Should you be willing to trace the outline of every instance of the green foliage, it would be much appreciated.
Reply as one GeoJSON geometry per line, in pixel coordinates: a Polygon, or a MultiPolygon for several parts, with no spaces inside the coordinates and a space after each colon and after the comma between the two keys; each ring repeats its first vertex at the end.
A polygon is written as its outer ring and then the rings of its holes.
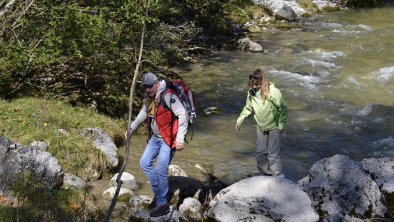
{"type": "MultiPolygon", "coordinates": [[[[128,111],[128,96],[140,45],[140,39],[145,10],[146,1],[138,0],[116,0],[100,1],[74,0],[68,1],[38,0],[28,3],[18,1],[0,18],[0,98],[9,99],[28,96],[33,96],[60,99],[75,105],[86,105],[94,107],[97,111],[117,117],[123,117],[128,111]]],[[[209,0],[198,1],[190,0],[164,1],[153,1],[148,16],[143,58],[144,62],[140,68],[140,73],[147,71],[161,71],[158,67],[177,65],[188,55],[188,47],[195,44],[202,34],[231,34],[229,22],[244,22],[251,16],[242,7],[253,7],[251,1],[209,0]]],[[[140,104],[142,93],[138,90],[136,104],[140,104]]]]}
{"type": "Polygon", "coordinates": [[[0,120],[2,124],[0,126],[0,133],[23,144],[28,144],[33,141],[38,140],[46,141],[49,145],[49,152],[57,158],[65,171],[79,176],[86,179],[92,173],[87,170],[92,168],[100,172],[106,171],[106,161],[102,153],[95,148],[89,139],[80,136],[80,132],[81,128],[98,127],[105,129],[113,138],[122,138],[126,124],[122,121],[113,119],[100,115],[89,109],[74,107],[59,102],[30,98],[25,98],[9,102],[0,99],[0,120]],[[59,129],[65,130],[68,134],[60,133],[59,129]]]}

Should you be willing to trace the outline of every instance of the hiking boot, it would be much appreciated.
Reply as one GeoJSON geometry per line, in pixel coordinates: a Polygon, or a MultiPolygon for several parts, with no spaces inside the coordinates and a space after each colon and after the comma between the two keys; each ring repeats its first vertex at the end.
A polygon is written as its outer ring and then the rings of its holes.
{"type": "Polygon", "coordinates": [[[155,208],[156,206],[156,197],[155,195],[153,199],[147,207],[149,208],[147,209],[151,209],[150,210],[155,208]]]}
{"type": "Polygon", "coordinates": [[[156,206],[154,210],[150,213],[150,217],[158,217],[168,214],[170,211],[170,204],[167,203],[167,204],[159,206],[156,206]]]}

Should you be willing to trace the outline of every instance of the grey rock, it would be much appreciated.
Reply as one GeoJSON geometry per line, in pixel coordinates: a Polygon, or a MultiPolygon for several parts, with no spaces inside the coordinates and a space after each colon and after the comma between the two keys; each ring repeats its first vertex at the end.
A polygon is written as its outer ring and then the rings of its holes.
{"type": "Polygon", "coordinates": [[[379,217],[383,217],[387,210],[381,201],[381,193],[376,183],[372,180],[370,176],[363,171],[360,164],[343,155],[335,155],[335,156],[318,161],[313,165],[309,171],[309,175],[305,177],[298,182],[300,186],[309,196],[312,199],[313,205],[318,212],[322,212],[323,221],[344,221],[344,217],[360,218],[379,217]]]}
{"type": "Polygon", "coordinates": [[[255,176],[240,181],[224,189],[210,202],[208,211],[206,217],[218,221],[254,221],[258,222],[265,221],[303,222],[314,221],[318,221],[319,217],[314,211],[311,205],[311,201],[306,193],[305,193],[295,184],[284,178],[263,176],[255,176]]]}
{"type": "Polygon", "coordinates": [[[70,173],[66,173],[64,174],[64,178],[63,187],[66,189],[72,188],[85,189],[87,186],[87,182],[81,178],[75,175],[69,174],[70,173]]]}
{"type": "Polygon", "coordinates": [[[259,44],[253,41],[248,38],[244,38],[240,39],[236,42],[238,43],[237,48],[243,51],[259,52],[263,52],[263,47],[259,44]]]}
{"type": "Polygon", "coordinates": [[[16,145],[14,149],[10,150],[8,146],[12,146],[16,143],[2,136],[0,138],[0,190],[5,193],[19,177],[22,172],[30,171],[49,189],[53,189],[59,187],[63,182],[64,174],[60,165],[59,161],[48,152],[36,148],[38,147],[30,146],[16,145]]]}
{"type": "Polygon", "coordinates": [[[281,9],[277,11],[274,15],[277,20],[286,20],[290,22],[296,21],[295,20],[296,16],[297,16],[295,12],[290,6],[286,5],[284,5],[281,9]]]}
{"type": "Polygon", "coordinates": [[[117,167],[119,163],[117,151],[117,147],[112,139],[103,129],[99,128],[86,128],[81,130],[81,135],[83,136],[90,137],[92,140],[97,149],[101,150],[104,153],[107,158],[108,163],[110,168],[115,168],[117,167]]]}
{"type": "Polygon", "coordinates": [[[385,193],[390,194],[394,194],[394,157],[388,157],[384,158],[370,158],[362,160],[361,163],[362,168],[366,173],[370,174],[381,190],[385,193]]]}
{"type": "Polygon", "coordinates": [[[48,143],[47,143],[43,141],[34,141],[30,143],[30,146],[36,147],[38,150],[47,151],[48,147],[49,147],[48,143]]]}

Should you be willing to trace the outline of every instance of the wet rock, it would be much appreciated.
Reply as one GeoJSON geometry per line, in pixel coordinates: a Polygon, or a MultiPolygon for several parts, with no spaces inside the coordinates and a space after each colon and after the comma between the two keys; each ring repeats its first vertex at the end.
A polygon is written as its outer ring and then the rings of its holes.
{"type": "Polygon", "coordinates": [[[238,45],[237,48],[243,51],[258,52],[263,52],[263,47],[259,44],[253,41],[248,38],[241,38],[243,39],[239,39],[237,42],[238,45]]]}
{"type": "Polygon", "coordinates": [[[217,107],[208,107],[204,109],[204,114],[207,115],[216,114],[220,114],[223,112],[217,107]]]}
{"type": "Polygon", "coordinates": [[[281,9],[277,11],[274,15],[277,20],[285,20],[291,22],[295,21],[296,16],[297,16],[295,12],[290,6],[286,5],[284,5],[281,9]]]}

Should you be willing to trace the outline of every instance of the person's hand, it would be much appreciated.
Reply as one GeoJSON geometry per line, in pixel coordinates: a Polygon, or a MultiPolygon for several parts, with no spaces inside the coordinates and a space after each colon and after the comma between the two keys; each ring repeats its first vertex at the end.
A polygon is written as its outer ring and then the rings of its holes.
{"type": "Polygon", "coordinates": [[[176,142],[176,146],[175,147],[177,151],[179,151],[183,149],[184,147],[183,143],[180,143],[176,142]]]}
{"type": "MultiPolygon", "coordinates": [[[[128,131],[126,130],[124,134],[125,139],[127,140],[128,135],[128,131]]],[[[130,130],[130,134],[132,134],[133,130],[131,128],[130,130]]]]}
{"type": "Polygon", "coordinates": [[[241,124],[237,122],[235,125],[235,128],[238,132],[240,128],[240,126],[241,124]]]}

